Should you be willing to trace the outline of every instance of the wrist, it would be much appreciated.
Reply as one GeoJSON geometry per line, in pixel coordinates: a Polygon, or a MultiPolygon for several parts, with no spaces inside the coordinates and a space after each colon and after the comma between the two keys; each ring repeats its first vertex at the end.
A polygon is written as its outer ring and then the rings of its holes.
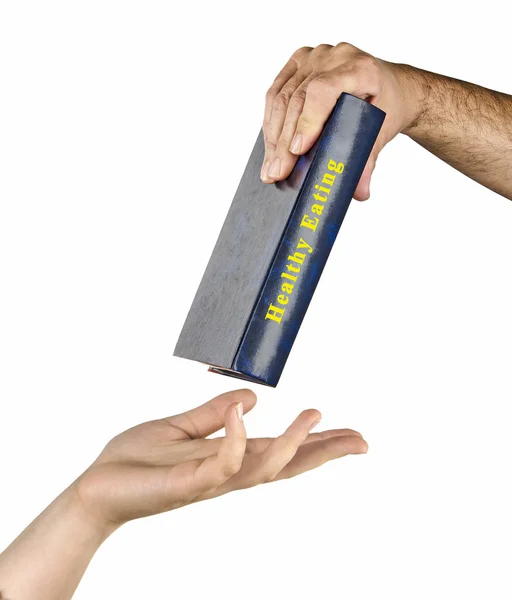
{"type": "Polygon", "coordinates": [[[0,556],[0,571],[1,591],[9,598],[39,598],[43,600],[59,597],[70,597],[94,554],[111,533],[113,529],[107,527],[90,516],[83,506],[73,484],[56,498],[11,544],[0,556]]]}
{"type": "Polygon", "coordinates": [[[393,63],[391,66],[395,77],[397,81],[401,97],[401,133],[408,135],[421,127],[427,112],[428,86],[423,72],[409,65],[393,63]]]}
{"type": "Polygon", "coordinates": [[[112,523],[104,519],[88,506],[86,501],[80,491],[81,477],[68,488],[63,492],[62,496],[68,507],[69,512],[72,513],[77,522],[84,533],[99,546],[121,525],[112,523]]]}

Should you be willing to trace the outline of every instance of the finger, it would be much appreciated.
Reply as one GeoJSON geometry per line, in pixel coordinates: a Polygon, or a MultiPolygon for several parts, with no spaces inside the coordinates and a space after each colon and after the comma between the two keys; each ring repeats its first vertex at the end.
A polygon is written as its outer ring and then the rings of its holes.
{"type": "Polygon", "coordinates": [[[256,404],[256,395],[250,389],[241,389],[222,394],[200,406],[189,411],[167,418],[167,421],[170,425],[183,432],[183,438],[200,438],[205,437],[219,430],[224,426],[225,412],[227,407],[236,402],[241,402],[243,406],[243,413],[245,414],[251,410],[256,404]]]}
{"type": "MultiPolygon", "coordinates": [[[[362,437],[360,433],[354,430],[344,428],[346,429],[335,429],[309,434],[304,441],[303,444],[330,438],[331,437],[351,435],[355,435],[362,437]]],[[[251,438],[247,440],[246,454],[260,454],[265,451],[268,447],[276,438],[251,438]]]]}
{"type": "Polygon", "coordinates": [[[280,127],[279,123],[280,119],[279,113],[280,109],[286,113],[286,107],[287,101],[301,82],[305,78],[307,73],[299,76],[299,69],[305,70],[309,55],[314,49],[310,47],[302,47],[295,52],[283,69],[278,75],[266,95],[264,122],[263,123],[263,130],[265,145],[265,156],[262,164],[261,175],[262,180],[266,181],[271,159],[275,145],[280,134],[280,127]]]}
{"type": "Polygon", "coordinates": [[[380,133],[373,147],[369,158],[366,164],[361,177],[354,193],[355,200],[364,201],[370,198],[370,185],[372,176],[375,169],[378,156],[386,143],[386,132],[384,128],[380,133]]]}
{"type": "Polygon", "coordinates": [[[369,199],[370,195],[370,185],[371,179],[375,166],[376,162],[376,158],[372,153],[367,162],[364,169],[355,191],[354,194],[354,199],[360,201],[364,201],[369,199]]]}
{"type": "Polygon", "coordinates": [[[289,102],[281,132],[273,156],[271,159],[270,165],[266,174],[266,182],[269,183],[279,180],[285,179],[291,172],[297,161],[297,156],[291,153],[289,148],[296,129],[298,120],[303,110],[306,96],[306,92],[308,84],[312,76],[310,75],[301,83],[293,94],[289,102]]]}
{"type": "Polygon", "coordinates": [[[220,486],[240,470],[246,449],[246,432],[243,420],[243,405],[241,401],[227,407],[225,418],[225,427],[226,435],[222,440],[217,454],[207,458],[200,463],[195,471],[190,491],[192,499],[220,486]]]}
{"type": "Polygon", "coordinates": [[[276,475],[275,480],[279,480],[296,476],[304,472],[314,469],[331,460],[354,454],[365,454],[368,450],[368,446],[365,440],[356,435],[349,435],[345,436],[337,436],[303,445],[298,450],[293,459],[276,475]]]}
{"type": "MultiPolygon", "coordinates": [[[[157,456],[151,455],[151,464],[157,464],[162,465],[199,459],[203,460],[218,453],[223,437],[218,437],[213,439],[192,441],[186,440],[180,443],[173,443],[169,448],[163,447],[157,456]]],[[[334,429],[315,433],[311,433],[307,436],[302,445],[327,439],[331,437],[344,436],[357,436],[362,437],[360,433],[351,429],[334,429]]],[[[247,439],[246,446],[246,457],[251,458],[263,453],[276,438],[255,438],[247,439]]]]}
{"type": "MultiPolygon", "coordinates": [[[[277,167],[274,160],[278,144],[289,109],[296,92],[307,77],[308,73],[301,69],[284,85],[282,89],[277,95],[274,101],[270,123],[264,130],[265,138],[265,155],[261,172],[261,177],[264,182],[271,182],[274,178],[269,172],[277,167]]],[[[297,97],[293,102],[295,110],[299,98],[297,97]]]]}
{"type": "Polygon", "coordinates": [[[377,66],[372,62],[374,58],[365,56],[350,64],[350,67],[342,66],[320,75],[311,81],[308,86],[303,111],[298,121],[295,135],[291,143],[290,150],[293,154],[299,155],[308,151],[318,138],[340,95],[344,92],[366,99],[377,95],[381,89],[377,66]]]}
{"type": "MultiPolygon", "coordinates": [[[[326,431],[307,435],[306,440],[299,444],[295,455],[277,474],[273,479],[279,479],[290,477],[318,466],[329,460],[350,454],[361,453],[367,451],[367,445],[359,433],[349,429],[339,429],[326,431]],[[339,442],[335,441],[340,438],[339,442]]],[[[265,482],[261,469],[262,463],[260,454],[269,448],[276,440],[275,438],[257,438],[247,440],[246,452],[241,470],[224,484],[205,494],[199,499],[203,500],[221,495],[236,490],[244,489],[265,482]]]]}
{"type": "Polygon", "coordinates": [[[336,437],[357,436],[362,438],[362,434],[354,430],[345,428],[343,429],[336,429],[313,433],[310,433],[302,445],[314,442],[320,441],[336,437]]]}
{"type": "Polygon", "coordinates": [[[298,68],[297,61],[293,58],[290,59],[279,73],[266,93],[263,126],[264,133],[269,126],[271,121],[272,111],[274,102],[278,94],[289,79],[297,72],[298,68]]]}
{"type": "Polygon", "coordinates": [[[257,485],[257,484],[273,480],[274,478],[295,455],[300,445],[304,442],[312,428],[320,421],[321,416],[318,410],[307,410],[302,412],[283,434],[275,439],[262,454],[258,464],[252,470],[244,487],[257,485]]]}

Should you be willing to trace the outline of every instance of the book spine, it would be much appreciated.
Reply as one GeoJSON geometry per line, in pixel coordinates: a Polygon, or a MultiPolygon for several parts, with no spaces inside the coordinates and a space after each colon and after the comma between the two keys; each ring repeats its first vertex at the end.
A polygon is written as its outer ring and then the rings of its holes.
{"type": "Polygon", "coordinates": [[[384,119],[385,113],[372,105],[349,94],[342,94],[325,126],[318,143],[314,158],[299,194],[292,214],[284,232],[233,362],[233,369],[269,385],[275,387],[279,379],[330,252],[384,119]]]}

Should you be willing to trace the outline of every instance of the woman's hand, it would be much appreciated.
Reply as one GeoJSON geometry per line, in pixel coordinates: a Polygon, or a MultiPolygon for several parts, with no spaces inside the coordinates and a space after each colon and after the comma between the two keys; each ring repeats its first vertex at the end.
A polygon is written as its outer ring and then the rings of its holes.
{"type": "Polygon", "coordinates": [[[197,408],[179,415],[142,424],[115,437],[86,472],[45,509],[0,556],[0,596],[21,600],[66,600],[71,598],[89,563],[100,545],[121,525],[130,520],[166,511],[232,491],[299,474],[337,457],[367,452],[367,444],[357,432],[345,429],[309,434],[310,429],[318,423],[321,414],[315,410],[304,411],[281,436],[274,438],[247,439],[242,416],[254,407],[257,397],[249,390],[240,390],[224,394],[197,408]],[[224,427],[226,436],[213,439],[204,438],[224,427]]]}
{"type": "Polygon", "coordinates": [[[262,181],[269,183],[284,179],[289,175],[299,155],[308,151],[317,139],[337,100],[342,93],[346,92],[371,102],[386,112],[385,121],[357,188],[354,197],[359,200],[367,199],[370,193],[369,188],[371,176],[379,153],[386,143],[413,124],[419,114],[420,100],[419,88],[409,76],[411,70],[406,66],[389,63],[376,58],[347,43],[341,43],[335,46],[323,44],[315,48],[304,47],[296,51],[277,76],[267,93],[263,129],[266,151],[261,173],[262,181]]]}
{"type": "Polygon", "coordinates": [[[309,433],[321,418],[317,410],[307,410],[301,413],[285,432],[277,438],[247,439],[242,415],[250,411],[256,403],[256,396],[249,390],[239,390],[224,394],[191,411],[171,417],[142,424],[126,431],[113,439],[94,463],[74,484],[75,491],[86,512],[102,525],[115,527],[127,521],[177,508],[181,506],[266,482],[291,477],[319,466],[329,460],[351,454],[366,453],[367,445],[359,433],[348,429],[331,430],[320,433],[309,433]],[[225,427],[225,436],[211,439],[205,437],[225,427]]]}

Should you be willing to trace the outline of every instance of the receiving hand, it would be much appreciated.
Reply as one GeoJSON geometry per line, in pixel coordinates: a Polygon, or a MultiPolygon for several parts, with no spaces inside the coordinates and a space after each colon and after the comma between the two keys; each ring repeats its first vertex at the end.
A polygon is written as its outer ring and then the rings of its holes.
{"type": "Polygon", "coordinates": [[[116,527],[126,521],[170,510],[195,502],[263,483],[294,476],[319,466],[327,461],[350,454],[360,454],[367,452],[367,444],[358,432],[347,429],[330,430],[319,433],[308,433],[320,421],[320,413],[315,410],[307,410],[301,413],[282,435],[276,438],[247,439],[242,415],[250,411],[256,403],[256,397],[251,390],[239,390],[223,394],[199,407],[179,415],[145,423],[128,430],[114,438],[88,470],[72,485],[86,512],[105,526],[116,527]],[[226,436],[210,439],[205,438],[224,427],[226,436]]]}

